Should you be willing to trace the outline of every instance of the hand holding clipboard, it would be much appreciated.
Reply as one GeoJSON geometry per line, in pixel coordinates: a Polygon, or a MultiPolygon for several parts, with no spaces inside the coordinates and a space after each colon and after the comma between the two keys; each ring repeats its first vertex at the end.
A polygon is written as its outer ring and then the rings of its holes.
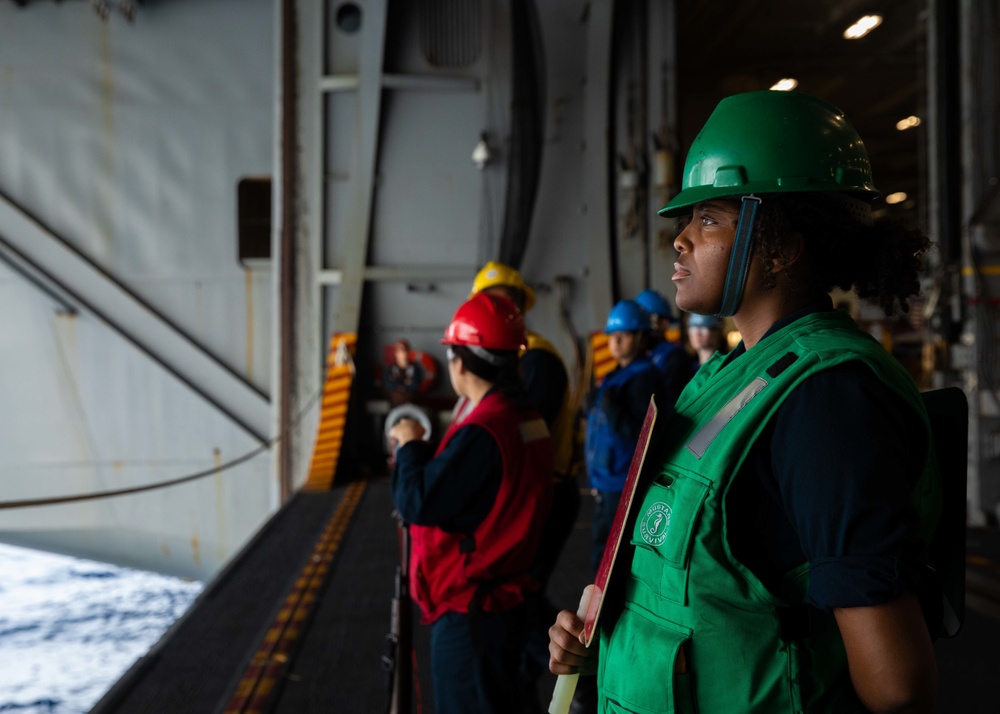
{"type": "MultiPolygon", "coordinates": [[[[588,649],[592,643],[604,598],[621,542],[624,528],[635,494],[638,480],[651,438],[657,414],[655,401],[651,398],[637,444],[634,452],[625,484],[594,584],[585,589],[577,616],[585,621],[580,641],[588,649]]],[[[549,714],[567,714],[576,688],[579,674],[563,674],[558,677],[548,710],[549,714]]]]}

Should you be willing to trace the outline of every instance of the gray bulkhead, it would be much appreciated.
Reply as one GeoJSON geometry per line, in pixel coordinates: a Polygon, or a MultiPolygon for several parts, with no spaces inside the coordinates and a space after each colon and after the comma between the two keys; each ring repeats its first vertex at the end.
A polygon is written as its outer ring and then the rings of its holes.
{"type": "Polygon", "coordinates": [[[213,0],[181,2],[150,0],[137,6],[131,22],[115,11],[101,19],[88,3],[0,3],[0,289],[3,295],[0,467],[5,502],[84,494],[152,484],[214,468],[260,449],[250,460],[202,479],[140,494],[0,511],[0,540],[205,579],[215,573],[306,478],[319,415],[317,401],[332,332],[359,333],[353,415],[362,430],[378,422],[378,396],[370,378],[384,346],[401,337],[442,361],[439,337],[482,263],[495,258],[516,264],[539,295],[527,324],[553,341],[573,372],[590,331],[600,328],[613,301],[652,286],[670,295],[670,228],[654,217],[674,181],[665,147],[676,148],[670,29],[672,3],[532,2],[213,0]],[[237,259],[237,185],[243,178],[273,178],[272,258],[244,264],[237,259]],[[491,157],[480,169],[471,156],[482,139],[491,157]]]}
{"type": "MultiPolygon", "coordinates": [[[[516,265],[539,297],[526,322],[556,345],[572,373],[579,365],[588,333],[601,327],[613,302],[650,286],[672,295],[670,224],[654,216],[677,180],[663,156],[674,145],[673,42],[669,40],[673,3],[505,2],[490,0],[474,3],[427,0],[423,2],[296,3],[299,27],[323,29],[299,35],[297,112],[301,164],[296,205],[305,206],[296,235],[297,287],[295,344],[338,331],[359,332],[358,365],[363,372],[381,359],[384,346],[401,337],[441,360],[440,335],[458,304],[467,297],[476,271],[489,259],[516,265]],[[471,158],[479,141],[485,141],[491,159],[478,167],[471,158]],[[319,302],[309,277],[319,284],[319,302]]],[[[298,381],[289,398],[291,413],[313,393],[317,349],[298,349],[293,372],[298,381]]],[[[302,473],[308,445],[293,447],[294,474],[302,473]]],[[[362,393],[368,401],[380,395],[369,385],[362,393]]]]}
{"type": "MultiPolygon", "coordinates": [[[[197,577],[213,575],[306,478],[319,416],[317,402],[331,333],[359,333],[353,418],[361,430],[377,431],[379,395],[370,378],[385,346],[401,336],[440,360],[439,336],[485,260],[514,263],[539,294],[527,324],[553,341],[572,371],[614,301],[651,286],[671,296],[672,224],[655,216],[678,181],[675,2],[389,0],[146,0],[130,22],[116,11],[101,19],[89,2],[0,2],[0,369],[0,482],[5,503],[136,487],[206,470],[261,449],[245,463],[196,481],[137,495],[0,511],[0,540],[197,577]],[[243,178],[273,178],[272,258],[244,264],[237,260],[237,185],[243,178]],[[471,157],[482,140],[490,158],[480,168],[471,157]]],[[[961,153],[960,217],[961,240],[935,272],[933,289],[963,333],[945,347],[971,398],[969,514],[972,523],[993,523],[1000,512],[996,390],[996,154],[990,112],[997,46],[988,29],[996,8],[962,5],[957,12],[964,70],[953,102],[934,97],[928,110],[935,128],[934,145],[961,153]],[[953,127],[936,114],[960,105],[953,127]]],[[[933,47],[945,25],[927,20],[933,47]]],[[[940,202],[931,201],[929,215],[943,215],[940,202]]]]}
{"type": "MultiPolygon", "coordinates": [[[[271,433],[271,271],[268,266],[246,267],[237,262],[235,190],[243,177],[272,174],[274,125],[274,14],[270,0],[144,3],[132,24],[116,13],[102,20],[87,3],[0,4],[0,289],[3,300],[0,396],[0,473],[4,501],[65,496],[139,486],[209,469],[257,449],[271,433]]],[[[198,578],[213,575],[278,505],[270,453],[266,450],[247,462],[209,478],[146,493],[62,505],[0,510],[0,540],[198,578]]]]}

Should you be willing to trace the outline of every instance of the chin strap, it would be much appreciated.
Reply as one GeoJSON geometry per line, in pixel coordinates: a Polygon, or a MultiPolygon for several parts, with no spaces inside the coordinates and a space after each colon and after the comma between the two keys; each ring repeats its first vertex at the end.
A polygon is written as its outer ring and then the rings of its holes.
{"type": "Polygon", "coordinates": [[[743,197],[725,283],[723,298],[720,310],[713,314],[718,317],[733,316],[738,309],[742,299],[752,257],[752,237],[755,218],[761,201],[759,197],[751,195],[743,197]]]}

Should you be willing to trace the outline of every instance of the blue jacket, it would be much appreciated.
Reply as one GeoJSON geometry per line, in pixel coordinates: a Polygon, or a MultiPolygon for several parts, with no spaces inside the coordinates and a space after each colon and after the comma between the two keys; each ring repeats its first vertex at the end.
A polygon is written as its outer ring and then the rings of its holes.
{"type": "Polygon", "coordinates": [[[661,340],[654,345],[649,353],[649,357],[654,366],[659,370],[663,384],[662,391],[658,396],[657,403],[666,406],[672,407],[692,375],[690,364],[690,357],[686,350],[679,344],[665,340],[661,340]]]}
{"type": "Polygon", "coordinates": [[[588,414],[586,437],[586,462],[591,487],[601,491],[622,491],[650,397],[662,390],[662,382],[658,371],[648,358],[639,357],[624,368],[616,368],[605,377],[597,391],[588,414]]]}

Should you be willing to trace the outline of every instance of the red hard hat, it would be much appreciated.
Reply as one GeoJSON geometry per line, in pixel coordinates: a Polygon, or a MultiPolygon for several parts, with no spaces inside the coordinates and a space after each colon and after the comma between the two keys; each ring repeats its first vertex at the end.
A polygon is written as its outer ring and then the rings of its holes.
{"type": "Polygon", "coordinates": [[[476,293],[460,306],[446,329],[442,344],[477,346],[486,349],[516,351],[521,349],[526,343],[526,335],[523,317],[514,303],[507,298],[483,293],[476,293]]]}

